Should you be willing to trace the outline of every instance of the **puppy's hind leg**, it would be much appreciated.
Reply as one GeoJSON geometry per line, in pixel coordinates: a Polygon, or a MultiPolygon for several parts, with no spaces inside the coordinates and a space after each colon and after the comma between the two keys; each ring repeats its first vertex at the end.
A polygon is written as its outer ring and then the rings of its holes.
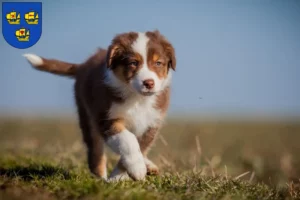
{"type": "Polygon", "coordinates": [[[106,180],[107,179],[106,158],[104,151],[104,141],[102,137],[98,131],[91,118],[90,118],[82,104],[77,100],[78,113],[79,117],[79,122],[81,130],[83,135],[83,139],[86,145],[87,149],[88,165],[90,170],[96,177],[100,177],[106,180]]]}
{"type": "MultiPolygon", "coordinates": [[[[88,162],[90,171],[97,177],[100,177],[104,179],[105,181],[107,178],[107,169],[106,164],[107,160],[106,156],[104,152],[104,142],[102,138],[103,137],[92,136],[92,138],[93,142],[89,143],[90,142],[86,142],[88,150],[87,157],[88,155],[88,162]]],[[[84,140],[88,140],[90,139],[86,139],[84,140]]]]}

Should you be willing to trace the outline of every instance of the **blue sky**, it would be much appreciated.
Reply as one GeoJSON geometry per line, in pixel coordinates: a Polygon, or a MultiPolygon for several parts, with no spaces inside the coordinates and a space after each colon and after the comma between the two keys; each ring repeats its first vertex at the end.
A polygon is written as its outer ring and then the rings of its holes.
{"type": "Polygon", "coordinates": [[[172,42],[176,50],[177,60],[177,70],[173,75],[172,95],[170,111],[174,113],[265,115],[288,116],[300,116],[300,2],[295,0],[286,1],[272,0],[257,1],[253,0],[243,1],[195,1],[176,1],[172,0],[156,1],[113,1],[107,2],[95,0],[83,1],[43,1],[43,33],[37,44],[28,49],[16,49],[7,44],[3,37],[0,37],[0,112],[4,113],[43,112],[75,112],[73,96],[73,80],[33,70],[21,55],[25,53],[33,53],[50,58],[56,58],[73,62],[82,62],[99,47],[107,47],[114,36],[118,33],[130,31],[144,31],[158,29],[172,42]]]}

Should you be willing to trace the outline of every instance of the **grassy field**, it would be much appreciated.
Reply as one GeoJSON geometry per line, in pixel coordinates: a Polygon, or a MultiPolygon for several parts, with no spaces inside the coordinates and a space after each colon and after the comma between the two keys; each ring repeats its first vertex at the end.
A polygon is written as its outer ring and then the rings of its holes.
{"type": "MultiPolygon", "coordinates": [[[[132,199],[287,199],[300,199],[300,122],[245,121],[200,120],[192,122],[188,120],[175,119],[167,121],[149,156],[160,168],[161,172],[160,177],[148,176],[146,181],[138,182],[105,183],[92,177],[87,169],[85,150],[78,127],[75,119],[9,118],[0,118],[0,199],[132,199]]],[[[110,171],[119,158],[108,150],[109,156],[108,167],[110,171]]]]}

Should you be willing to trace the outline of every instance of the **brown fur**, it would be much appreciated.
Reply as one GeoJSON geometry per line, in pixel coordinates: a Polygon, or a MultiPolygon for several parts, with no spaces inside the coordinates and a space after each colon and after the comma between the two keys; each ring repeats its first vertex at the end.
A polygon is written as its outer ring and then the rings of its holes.
{"type": "Polygon", "coordinates": [[[73,77],[76,73],[78,65],[77,64],[69,63],[54,59],[50,59],[42,58],[43,62],[43,64],[38,66],[35,66],[36,69],[42,71],[46,71],[55,74],[65,76],[69,76],[73,77]]]}
{"type": "MultiPolygon", "coordinates": [[[[105,139],[109,136],[119,133],[124,129],[123,119],[108,120],[107,111],[113,101],[121,102],[124,100],[116,94],[114,90],[103,84],[104,74],[106,65],[105,64],[104,55],[106,55],[106,51],[101,49],[84,64],[80,66],[77,73],[75,87],[75,92],[78,96],[76,102],[78,107],[85,107],[84,111],[78,112],[80,119],[80,123],[89,124],[89,120],[92,118],[99,130],[98,136],[102,137],[105,139]],[[91,113],[90,115],[85,114],[87,111],[91,113]]],[[[91,141],[84,140],[88,148],[88,159],[91,172],[97,175],[103,175],[105,159],[102,159],[103,155],[102,150],[103,142],[94,142],[95,138],[92,137],[93,135],[89,127],[81,126],[82,131],[84,138],[90,138],[91,141]],[[93,152],[93,154],[89,153],[89,152],[93,152]]],[[[138,140],[146,152],[152,143],[157,131],[151,131],[146,133],[143,137],[138,140]]],[[[165,111],[166,111],[168,101],[164,101],[164,99],[168,99],[168,94],[162,93],[158,99],[158,107],[165,111]]]]}

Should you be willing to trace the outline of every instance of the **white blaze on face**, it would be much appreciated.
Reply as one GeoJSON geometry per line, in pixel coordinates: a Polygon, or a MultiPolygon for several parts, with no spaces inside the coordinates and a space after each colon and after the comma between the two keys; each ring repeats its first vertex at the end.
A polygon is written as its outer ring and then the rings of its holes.
{"type": "Polygon", "coordinates": [[[141,93],[146,92],[157,92],[161,90],[162,89],[163,81],[158,78],[157,74],[149,69],[147,62],[147,49],[148,51],[147,45],[149,41],[149,39],[146,35],[145,33],[138,33],[138,36],[136,40],[132,45],[132,48],[134,52],[138,53],[142,56],[143,62],[141,68],[131,82],[131,83],[136,90],[141,93]],[[147,80],[151,78],[154,82],[154,88],[150,89],[150,90],[146,88],[143,84],[143,81],[147,80]]]}

